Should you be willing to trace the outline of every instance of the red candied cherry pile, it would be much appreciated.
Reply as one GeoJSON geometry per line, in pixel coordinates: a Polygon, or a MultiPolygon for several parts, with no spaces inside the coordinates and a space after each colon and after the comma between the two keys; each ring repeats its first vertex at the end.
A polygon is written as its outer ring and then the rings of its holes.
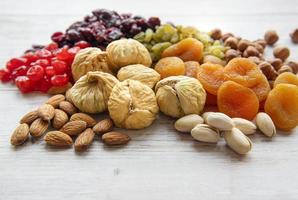
{"type": "Polygon", "coordinates": [[[22,93],[29,93],[35,91],[39,91],[45,93],[52,87],[61,87],[69,83],[73,82],[71,71],[71,65],[77,52],[81,49],[91,46],[87,42],[83,41],[78,41],[74,47],[70,48],[66,45],[60,48],[59,48],[57,43],[53,42],[41,49],[39,49],[33,52],[27,52],[22,56],[18,58],[13,58],[7,62],[6,69],[0,69],[0,79],[3,83],[13,81],[22,93]]]}

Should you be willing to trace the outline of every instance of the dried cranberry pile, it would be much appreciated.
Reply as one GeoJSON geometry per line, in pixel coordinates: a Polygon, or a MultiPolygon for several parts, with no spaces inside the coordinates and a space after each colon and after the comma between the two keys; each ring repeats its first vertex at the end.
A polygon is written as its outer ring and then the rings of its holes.
{"type": "Polygon", "coordinates": [[[59,44],[59,47],[63,47],[64,45],[73,46],[76,42],[83,41],[88,42],[91,46],[98,47],[103,49],[112,41],[117,40],[123,37],[130,38],[142,31],[145,31],[148,27],[154,30],[156,26],[160,25],[160,20],[156,17],[152,17],[147,20],[145,18],[138,16],[133,16],[130,14],[118,14],[117,12],[104,9],[98,9],[93,11],[91,15],[86,16],[83,21],[79,21],[74,23],[67,29],[65,33],[60,32],[56,32],[52,35],[51,39],[55,42],[59,44]]]}
{"type": "Polygon", "coordinates": [[[71,67],[74,57],[78,51],[82,48],[89,47],[88,43],[82,42],[77,43],[74,47],[70,48],[66,46],[59,48],[57,43],[53,42],[43,48],[36,48],[34,52],[27,52],[22,56],[18,58],[13,58],[8,61],[6,65],[6,69],[0,69],[0,81],[5,82],[13,81],[22,93],[27,93],[35,91],[45,92],[46,93],[51,87],[55,86],[60,87],[72,82],[71,67]]]}

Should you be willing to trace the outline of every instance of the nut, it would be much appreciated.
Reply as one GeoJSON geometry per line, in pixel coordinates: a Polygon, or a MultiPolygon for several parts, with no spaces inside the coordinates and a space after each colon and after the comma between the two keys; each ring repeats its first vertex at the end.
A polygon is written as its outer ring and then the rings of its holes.
{"type": "Polygon", "coordinates": [[[60,102],[65,100],[65,96],[61,94],[57,94],[59,95],[55,95],[48,99],[45,103],[48,104],[52,105],[54,108],[57,108],[60,102]]]}
{"type": "Polygon", "coordinates": [[[11,141],[10,139],[11,144],[15,146],[23,144],[28,138],[29,136],[29,128],[28,124],[24,123],[21,124],[17,126],[19,127],[16,128],[11,136],[11,141]]]}
{"type": "Polygon", "coordinates": [[[287,65],[283,65],[278,71],[278,75],[279,74],[286,72],[291,72],[292,73],[293,72],[291,67],[287,65]]]}
{"type": "Polygon", "coordinates": [[[62,132],[66,134],[71,136],[76,135],[78,135],[84,131],[87,127],[87,123],[85,121],[81,121],[77,120],[79,121],[71,121],[65,124],[60,130],[62,132]]]}
{"type": "Polygon", "coordinates": [[[220,29],[216,28],[216,29],[211,30],[209,34],[212,39],[216,40],[220,40],[222,36],[222,33],[220,29]]]}
{"type": "Polygon", "coordinates": [[[122,145],[126,144],[130,141],[130,137],[127,135],[123,133],[117,132],[110,132],[103,134],[102,137],[103,142],[108,145],[122,145]]]}
{"type": "Polygon", "coordinates": [[[67,83],[66,85],[62,86],[53,86],[46,92],[49,94],[54,95],[59,94],[63,94],[69,89],[73,86],[72,85],[71,83],[67,83]]]}
{"type": "Polygon", "coordinates": [[[50,121],[54,116],[55,114],[55,110],[53,106],[49,104],[45,104],[41,106],[37,109],[38,115],[39,117],[46,121],[50,121]]]}
{"type": "Polygon", "coordinates": [[[284,61],[289,57],[290,53],[290,51],[288,47],[282,46],[278,46],[273,49],[273,54],[276,58],[280,58],[283,62],[284,61]]]}
{"type": "Polygon", "coordinates": [[[239,41],[237,47],[238,50],[242,52],[246,49],[247,49],[248,46],[251,45],[251,42],[248,40],[243,39],[239,41]]]}
{"type": "Polygon", "coordinates": [[[281,59],[277,58],[274,59],[268,62],[274,67],[274,68],[277,72],[281,67],[283,63],[283,61],[281,59]]]}
{"type": "Polygon", "coordinates": [[[258,52],[262,54],[264,51],[264,50],[263,46],[257,43],[253,43],[252,46],[254,46],[258,51],[258,52]]]}
{"type": "Polygon", "coordinates": [[[76,113],[77,112],[77,108],[71,103],[67,101],[63,101],[59,103],[59,108],[65,112],[69,115],[72,115],[76,113]]]}
{"type": "Polygon", "coordinates": [[[234,37],[230,37],[228,38],[224,41],[224,45],[236,50],[238,45],[238,40],[234,37]]]}
{"type": "Polygon", "coordinates": [[[203,63],[205,63],[209,62],[215,64],[223,65],[223,66],[227,63],[223,60],[222,60],[219,58],[213,55],[205,55],[203,59],[203,63]]]}
{"type": "Polygon", "coordinates": [[[247,58],[253,62],[258,65],[262,62],[260,58],[255,56],[251,56],[247,58]]]}
{"type": "Polygon", "coordinates": [[[25,123],[29,125],[35,120],[38,118],[38,112],[36,111],[32,111],[28,113],[21,118],[20,123],[21,124],[25,123]]]}
{"type": "Polygon", "coordinates": [[[204,112],[202,115],[202,117],[204,121],[205,123],[206,121],[208,116],[212,113],[215,113],[213,112],[204,112]]]}
{"type": "Polygon", "coordinates": [[[235,36],[231,33],[226,33],[222,35],[221,40],[225,42],[226,39],[230,37],[234,37],[235,36]]]}
{"type": "Polygon", "coordinates": [[[49,123],[48,121],[45,121],[40,118],[39,118],[35,120],[34,120],[30,126],[29,131],[31,135],[31,136],[35,137],[39,137],[44,134],[47,129],[48,129],[49,123]]]}
{"type": "Polygon", "coordinates": [[[202,117],[196,114],[189,114],[191,115],[187,115],[183,117],[182,117],[175,122],[174,126],[177,131],[184,132],[189,132],[198,124],[202,124],[204,121],[202,117]]]}
{"type": "Polygon", "coordinates": [[[101,134],[109,132],[113,129],[113,121],[110,119],[104,119],[100,121],[93,127],[93,131],[97,134],[101,134]]]}
{"type": "Polygon", "coordinates": [[[68,121],[68,116],[64,111],[59,109],[55,109],[55,115],[52,121],[52,125],[54,127],[52,128],[59,129],[65,125],[68,121]]]}
{"type": "Polygon", "coordinates": [[[225,132],[224,132],[223,136],[228,146],[237,153],[240,154],[244,154],[248,153],[251,149],[252,147],[252,143],[250,139],[242,133],[239,129],[235,128],[232,129],[232,130],[225,132]]]}
{"type": "Polygon", "coordinates": [[[224,131],[231,130],[234,126],[233,120],[230,117],[223,113],[216,112],[212,112],[207,115],[205,123],[211,126],[220,130],[220,131],[224,131]]]}
{"type": "Polygon", "coordinates": [[[83,113],[76,113],[70,117],[70,121],[79,121],[77,120],[85,121],[87,123],[87,127],[92,127],[96,124],[96,120],[94,118],[87,114],[83,113]]]}
{"type": "Polygon", "coordinates": [[[242,118],[232,118],[233,121],[236,128],[237,128],[241,131],[246,135],[254,134],[256,131],[256,125],[250,121],[247,120],[242,118]]]}
{"type": "Polygon", "coordinates": [[[197,124],[191,131],[191,136],[196,140],[201,142],[216,143],[220,140],[220,136],[219,131],[205,124],[197,124]]]}
{"type": "Polygon", "coordinates": [[[253,42],[256,43],[262,46],[263,48],[264,49],[265,49],[267,45],[266,41],[262,39],[259,39],[253,42]]]}
{"type": "Polygon", "coordinates": [[[290,61],[286,64],[291,67],[294,74],[297,74],[298,72],[298,63],[293,61],[290,61]]]}
{"type": "Polygon", "coordinates": [[[293,43],[298,43],[298,29],[295,29],[290,35],[291,38],[293,43]]]}
{"type": "Polygon", "coordinates": [[[83,151],[85,150],[92,144],[95,134],[91,128],[89,128],[87,129],[79,135],[75,141],[74,147],[76,151],[83,151]]]}
{"type": "Polygon", "coordinates": [[[273,137],[276,133],[276,129],[274,124],[272,120],[269,115],[263,112],[261,112],[256,115],[256,123],[259,129],[265,136],[269,137],[273,137]]]}
{"type": "MultiPolygon", "coordinates": [[[[66,91],[65,96],[66,101],[67,101],[73,104],[73,102],[71,98],[71,94],[70,91],[71,93],[70,89],[66,91]]],[[[60,103],[60,102],[59,101],[59,103],[60,103]]]]}
{"type": "Polygon", "coordinates": [[[274,68],[270,63],[266,62],[263,62],[258,65],[259,68],[269,81],[270,80],[275,80],[278,75],[278,73],[276,72],[274,68]]]}
{"type": "Polygon", "coordinates": [[[276,43],[278,41],[279,37],[276,31],[274,30],[269,30],[265,32],[264,39],[268,45],[272,45],[276,43]]]}
{"type": "Polygon", "coordinates": [[[226,61],[228,61],[232,60],[232,59],[240,56],[240,52],[237,52],[239,51],[232,49],[230,49],[225,52],[225,57],[226,61]]]}
{"type": "Polygon", "coordinates": [[[259,57],[259,51],[253,46],[248,46],[243,53],[243,56],[247,58],[248,57],[254,56],[259,57]]]}
{"type": "Polygon", "coordinates": [[[60,147],[68,147],[72,145],[73,143],[72,138],[68,135],[62,132],[58,131],[51,131],[47,133],[44,138],[45,142],[49,145],[60,147]]]}

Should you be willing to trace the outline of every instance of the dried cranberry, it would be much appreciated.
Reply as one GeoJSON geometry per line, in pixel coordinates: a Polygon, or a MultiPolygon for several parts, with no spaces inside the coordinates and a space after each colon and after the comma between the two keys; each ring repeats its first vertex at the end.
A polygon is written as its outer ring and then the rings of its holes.
{"type": "Polygon", "coordinates": [[[1,69],[0,72],[0,80],[3,82],[7,82],[11,81],[12,77],[11,76],[11,72],[10,74],[9,70],[5,69],[1,69]]]}
{"type": "Polygon", "coordinates": [[[11,77],[14,81],[18,76],[22,76],[26,75],[27,71],[28,71],[28,67],[26,66],[21,66],[19,67],[13,71],[12,70],[11,77]]]}
{"type": "Polygon", "coordinates": [[[49,65],[51,63],[46,59],[38,59],[36,62],[32,63],[32,67],[34,65],[39,65],[45,68],[45,67],[49,65]]]}
{"type": "Polygon", "coordinates": [[[67,84],[69,79],[68,78],[67,74],[62,74],[64,75],[55,75],[51,78],[51,82],[53,86],[63,86],[67,84]]]}
{"type": "Polygon", "coordinates": [[[12,71],[17,68],[23,65],[26,65],[27,61],[27,59],[25,58],[13,58],[7,62],[6,66],[9,71],[12,71]]]}
{"type": "Polygon", "coordinates": [[[76,43],[75,42],[75,47],[80,47],[78,48],[83,49],[91,46],[88,42],[84,41],[80,41],[76,43]]]}
{"type": "Polygon", "coordinates": [[[45,68],[45,72],[46,76],[51,77],[55,75],[56,75],[56,74],[55,70],[53,66],[48,66],[45,68]]]}
{"type": "Polygon", "coordinates": [[[56,56],[59,60],[65,61],[69,60],[70,56],[70,54],[68,52],[68,47],[64,47],[62,48],[61,48],[55,52],[56,56]]]}
{"type": "Polygon", "coordinates": [[[156,26],[160,26],[160,19],[157,17],[151,17],[148,19],[148,23],[150,27],[154,29],[156,26]]]}
{"type": "Polygon", "coordinates": [[[37,81],[43,78],[44,74],[44,69],[43,67],[39,65],[34,65],[36,66],[32,66],[27,72],[27,75],[29,79],[33,81],[37,81]]]}
{"type": "Polygon", "coordinates": [[[16,85],[22,93],[27,93],[33,91],[33,85],[30,79],[26,76],[20,76],[16,78],[15,83],[16,85]]]}
{"type": "Polygon", "coordinates": [[[58,74],[63,74],[67,71],[67,67],[68,67],[66,62],[58,60],[57,60],[55,61],[54,61],[51,63],[57,75],[58,74]]]}
{"type": "Polygon", "coordinates": [[[35,53],[31,52],[27,52],[29,53],[25,53],[22,57],[27,59],[26,65],[27,64],[29,64],[36,61],[37,59],[38,61],[38,57],[35,53]]]}
{"type": "Polygon", "coordinates": [[[52,57],[52,53],[49,51],[45,49],[40,49],[42,50],[38,50],[37,49],[36,54],[39,58],[50,59],[52,57]]]}
{"type": "Polygon", "coordinates": [[[56,42],[57,43],[61,42],[65,37],[65,35],[61,32],[57,32],[53,33],[51,37],[52,41],[56,42]]]}
{"type": "Polygon", "coordinates": [[[58,44],[54,42],[53,42],[49,44],[44,48],[47,50],[51,51],[51,52],[57,49],[58,49],[58,44]]]}
{"type": "Polygon", "coordinates": [[[49,78],[45,76],[40,82],[38,82],[36,89],[38,91],[45,93],[52,87],[51,81],[48,79],[49,78]]]}
{"type": "Polygon", "coordinates": [[[73,29],[71,29],[67,31],[66,36],[67,40],[70,40],[76,42],[76,41],[80,41],[82,39],[80,33],[77,31],[73,29]]]}

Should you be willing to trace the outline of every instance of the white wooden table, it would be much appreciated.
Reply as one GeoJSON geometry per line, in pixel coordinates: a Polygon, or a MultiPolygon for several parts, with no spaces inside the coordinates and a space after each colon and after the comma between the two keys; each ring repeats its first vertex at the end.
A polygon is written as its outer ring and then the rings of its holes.
{"type": "MultiPolygon", "coordinates": [[[[215,146],[193,141],[189,135],[177,133],[173,128],[173,120],[161,115],[150,128],[140,131],[127,131],[132,138],[131,144],[123,148],[107,148],[97,139],[86,153],[76,154],[73,149],[57,150],[47,147],[42,140],[28,142],[20,148],[13,148],[9,142],[10,134],[23,114],[41,104],[48,97],[36,94],[23,96],[13,86],[0,84],[0,200],[41,200],[60,200],[64,199],[81,200],[97,199],[106,200],[128,199],[133,200],[164,200],[231,199],[298,199],[298,134],[284,135],[279,134],[271,140],[257,134],[251,138],[254,144],[253,149],[247,156],[238,156],[226,147],[223,141],[215,146]]],[[[69,0],[60,1],[56,0],[47,1],[29,0],[25,1],[11,0],[0,0],[0,64],[4,65],[9,58],[19,55],[33,43],[48,43],[51,33],[58,30],[63,30],[75,20],[79,20],[96,8],[108,8],[147,16],[156,15],[165,21],[197,26],[203,31],[218,27],[249,39],[257,39],[269,28],[275,28],[280,34],[280,44],[292,45],[287,34],[297,27],[298,5],[295,0],[247,1],[224,0],[218,1],[203,0],[183,1],[139,1],[131,0],[123,1],[83,0],[79,1],[69,0]]],[[[293,59],[298,60],[297,46],[291,46],[293,59]]]]}

